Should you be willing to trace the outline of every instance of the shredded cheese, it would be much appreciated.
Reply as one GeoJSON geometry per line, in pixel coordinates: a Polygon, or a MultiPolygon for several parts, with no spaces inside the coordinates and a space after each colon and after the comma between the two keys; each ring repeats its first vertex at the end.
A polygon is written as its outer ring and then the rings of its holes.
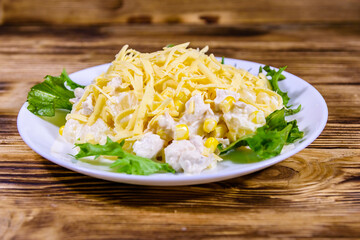
{"type": "MultiPolygon", "coordinates": [[[[107,71],[95,79],[94,83],[85,88],[85,92],[76,104],[72,113],[68,115],[66,119],[74,119],[83,124],[92,125],[101,117],[113,133],[112,137],[116,142],[124,139],[128,141],[138,139],[146,132],[148,128],[154,125],[161,114],[168,112],[175,120],[187,113],[194,113],[195,107],[194,101],[190,102],[187,111],[184,105],[190,97],[200,93],[204,102],[213,106],[216,95],[215,89],[231,90],[240,94],[239,100],[251,105],[267,114],[282,107],[282,98],[277,93],[272,91],[265,75],[261,74],[257,77],[244,70],[220,63],[213,54],[205,55],[208,50],[207,46],[200,50],[188,48],[189,42],[171,47],[166,47],[159,51],[151,53],[141,53],[132,49],[127,45],[123,46],[107,71]],[[83,103],[91,93],[95,107],[89,118],[79,113],[83,107],[83,103]],[[129,94],[126,99],[119,97],[124,93],[129,94]],[[119,82],[115,87],[114,82],[119,82]]],[[[230,138],[235,138],[235,133],[229,133],[230,138]]]]}

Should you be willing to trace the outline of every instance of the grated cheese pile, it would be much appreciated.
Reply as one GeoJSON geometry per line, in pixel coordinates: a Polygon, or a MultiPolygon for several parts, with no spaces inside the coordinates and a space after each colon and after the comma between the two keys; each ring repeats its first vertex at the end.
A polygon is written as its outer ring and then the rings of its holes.
{"type": "Polygon", "coordinates": [[[88,86],[84,89],[76,89],[73,110],[66,118],[67,122],[63,131],[63,136],[70,142],[87,142],[104,144],[108,136],[114,141],[125,140],[124,148],[129,151],[141,156],[168,162],[175,170],[187,173],[197,173],[214,166],[221,158],[216,155],[216,150],[213,146],[219,143],[227,145],[244,135],[253,132],[259,127],[265,125],[265,117],[274,111],[283,107],[282,97],[272,90],[266,77],[263,73],[255,76],[246,71],[230,65],[222,64],[215,58],[213,54],[207,55],[208,47],[197,49],[188,48],[189,42],[171,47],[164,47],[163,50],[151,53],[141,53],[132,49],[125,45],[120,51],[106,72],[99,76],[88,86]]]}

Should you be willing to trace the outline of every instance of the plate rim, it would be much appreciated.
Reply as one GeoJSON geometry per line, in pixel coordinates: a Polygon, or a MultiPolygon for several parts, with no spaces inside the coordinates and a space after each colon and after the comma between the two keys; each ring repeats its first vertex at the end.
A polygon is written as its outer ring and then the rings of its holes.
{"type": "MultiPolygon", "coordinates": [[[[45,151],[43,151],[37,147],[35,143],[31,141],[25,130],[23,115],[28,111],[31,114],[27,109],[27,101],[22,106],[17,117],[17,127],[20,135],[25,143],[35,152],[46,159],[54,163],[63,167],[79,173],[97,178],[116,182],[140,185],[159,186],[178,186],[200,184],[215,182],[242,176],[261,170],[280,162],[301,151],[311,144],[322,132],[326,125],[328,117],[328,108],[325,100],[317,89],[306,81],[288,72],[284,71],[284,74],[288,75],[297,80],[302,82],[314,92],[316,93],[323,110],[323,114],[321,115],[320,126],[312,133],[310,137],[299,143],[295,148],[277,156],[253,164],[244,171],[239,171],[239,169],[231,170],[224,173],[218,172],[193,175],[180,173],[181,175],[174,174],[170,175],[175,177],[167,178],[165,182],[163,178],[169,174],[154,174],[146,176],[138,175],[132,175],[121,173],[111,172],[83,167],[75,164],[70,161],[66,161],[59,159],[45,151]]],[[[224,58],[225,61],[229,60],[241,63],[253,64],[262,66],[266,66],[260,63],[244,60],[229,58],[224,58]]],[[[94,66],[77,71],[69,75],[70,76],[83,71],[88,71],[91,69],[105,67],[111,63],[106,63],[100,65],[94,66]]]]}

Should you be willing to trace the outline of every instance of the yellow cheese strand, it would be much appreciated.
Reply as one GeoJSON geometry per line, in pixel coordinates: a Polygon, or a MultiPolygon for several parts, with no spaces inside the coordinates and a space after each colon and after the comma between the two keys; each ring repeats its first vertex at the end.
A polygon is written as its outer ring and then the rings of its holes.
{"type": "Polygon", "coordinates": [[[106,99],[104,95],[102,94],[100,94],[96,102],[93,113],[90,116],[87,123],[90,126],[94,124],[100,115],[101,112],[106,102],[106,99]]]}

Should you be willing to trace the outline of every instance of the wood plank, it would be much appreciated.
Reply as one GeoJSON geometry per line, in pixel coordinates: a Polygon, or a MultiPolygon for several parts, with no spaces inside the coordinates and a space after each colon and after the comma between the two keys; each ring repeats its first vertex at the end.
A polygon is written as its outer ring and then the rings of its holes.
{"type": "Polygon", "coordinates": [[[3,24],[3,0],[0,0],[0,25],[3,24]]]}
{"type": "Polygon", "coordinates": [[[192,46],[197,47],[209,45],[211,51],[217,55],[265,63],[274,66],[289,66],[288,71],[300,76],[313,84],[318,83],[335,83],[358,84],[360,72],[360,28],[358,24],[332,25],[299,25],[295,24],[278,27],[258,25],[253,26],[251,31],[246,27],[225,27],[213,26],[201,27],[193,26],[161,27],[157,26],[145,27],[120,27],[116,26],[106,27],[56,27],[2,27],[0,31],[0,60],[3,66],[0,70],[4,81],[19,81],[24,75],[29,77],[20,81],[39,81],[45,74],[56,74],[64,67],[71,72],[87,67],[111,61],[116,53],[124,44],[131,43],[133,48],[145,52],[154,51],[169,43],[177,43],[192,41],[192,46]],[[22,66],[22,72],[14,72],[18,66],[22,66]],[[144,41],[138,42],[139,37],[144,41]],[[31,55],[31,59],[27,56],[31,55]]]}
{"type": "Polygon", "coordinates": [[[30,1],[24,0],[4,0],[4,24],[27,24],[31,23],[46,24],[92,24],[115,23],[143,23],[147,24],[156,23],[187,23],[204,24],[208,23],[227,24],[260,23],[268,22],[277,23],[300,22],[352,22],[360,20],[360,5],[358,0],[344,0],[340,1],[330,0],[303,0],[295,3],[290,0],[274,0],[270,1],[262,0],[249,1],[243,0],[222,0],[224,1],[210,0],[188,1],[168,0],[165,2],[161,0],[152,0],[151,4],[142,0],[110,0],[106,1],[96,0],[88,0],[85,5],[81,0],[70,1],[48,0],[49,1],[35,0],[30,1]]]}
{"type": "Polygon", "coordinates": [[[5,229],[6,239],[46,239],[51,235],[51,239],[158,239],[180,239],[231,239],[248,238],[259,239],[268,238],[272,239],[291,238],[295,235],[302,239],[327,239],[331,238],[340,239],[357,239],[359,235],[359,223],[351,220],[360,217],[356,212],[336,214],[337,219],[333,218],[334,211],[328,211],[316,216],[316,212],[303,212],[299,210],[288,212],[284,211],[277,213],[271,210],[265,211],[260,214],[260,210],[236,211],[226,213],[226,221],[219,219],[219,215],[204,212],[190,213],[184,213],[181,209],[165,212],[157,212],[153,210],[139,210],[133,207],[128,209],[114,205],[113,209],[101,210],[91,207],[86,209],[79,204],[75,204],[60,211],[61,205],[47,206],[42,209],[23,210],[19,209],[1,211],[3,221],[11,224],[9,228],[5,229]],[[93,218],[85,216],[91,212],[93,218]],[[94,218],[102,220],[95,222],[94,218]],[[257,230],[256,225],[261,226],[257,230]]]}
{"type": "Polygon", "coordinates": [[[356,196],[360,193],[358,172],[360,167],[356,160],[360,157],[360,151],[335,150],[325,153],[320,149],[306,149],[298,154],[272,167],[250,175],[216,183],[181,187],[150,187],[113,183],[88,177],[69,171],[43,160],[30,158],[28,153],[19,154],[14,151],[7,156],[7,160],[0,165],[0,194],[2,202],[0,209],[0,222],[7,223],[2,225],[0,236],[23,239],[38,239],[50,234],[57,239],[72,237],[78,239],[91,239],[116,238],[121,230],[121,237],[129,239],[142,239],[159,236],[164,239],[171,235],[174,239],[201,238],[237,238],[246,236],[259,237],[288,237],[292,236],[316,238],[342,237],[349,238],[360,238],[359,221],[352,221],[360,217],[359,200],[356,196]]]}
{"type": "MultiPolygon", "coordinates": [[[[288,200],[294,202],[293,207],[300,207],[296,204],[316,203],[315,199],[306,197],[310,195],[315,197],[324,198],[331,196],[340,198],[349,193],[349,198],[360,191],[357,184],[360,165],[356,160],[360,155],[360,149],[349,151],[345,149],[335,149],[331,151],[325,151],[321,149],[306,149],[276,165],[261,171],[242,177],[217,183],[177,187],[161,187],[139,186],[109,182],[79,174],[56,165],[47,160],[40,157],[28,147],[19,145],[12,148],[1,146],[2,151],[7,149],[6,159],[1,161],[0,178],[0,190],[1,196],[10,196],[14,194],[35,197],[41,197],[45,194],[50,194],[55,198],[64,199],[64,203],[70,204],[71,198],[76,198],[77,195],[65,197],[69,193],[75,193],[82,190],[90,194],[99,194],[100,192],[119,195],[118,202],[131,204],[132,198],[124,193],[138,195],[138,202],[151,206],[162,205],[158,202],[147,201],[140,196],[149,194],[146,198],[158,198],[158,201],[165,201],[166,196],[160,197],[150,194],[151,191],[168,192],[168,198],[180,199],[194,197],[200,192],[210,198],[214,194],[220,196],[230,189],[239,193],[239,198],[255,198],[260,192],[264,196],[288,200]],[[342,192],[344,184],[355,192],[342,192]],[[180,195],[175,190],[179,188],[184,190],[180,195]],[[296,195],[297,199],[292,199],[292,195],[296,195]],[[34,189],[30,193],[28,189],[34,189]],[[117,190],[113,186],[118,186],[117,190]]],[[[215,205],[227,204],[231,206],[244,203],[236,202],[236,198],[230,197],[220,202],[208,203],[215,205]]],[[[194,202],[184,202],[178,203],[187,205],[198,204],[194,198],[194,202]]],[[[21,207],[34,207],[28,204],[37,204],[35,200],[21,207]]],[[[282,208],[281,201],[278,205],[273,205],[274,208],[282,208]]],[[[265,208],[273,203],[269,202],[261,207],[265,208]]],[[[340,202],[334,203],[332,198],[331,204],[343,204],[340,202]]],[[[219,211],[213,208],[214,213],[219,211]]],[[[92,199],[87,199],[91,204],[92,199]]],[[[258,204],[254,202],[248,204],[258,204]]]]}

